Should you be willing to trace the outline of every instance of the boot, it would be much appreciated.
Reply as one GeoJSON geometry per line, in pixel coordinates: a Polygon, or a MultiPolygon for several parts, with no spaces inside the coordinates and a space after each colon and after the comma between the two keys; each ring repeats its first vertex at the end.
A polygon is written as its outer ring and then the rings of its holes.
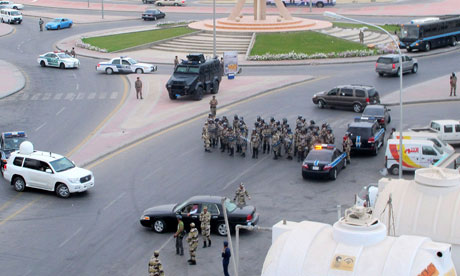
{"type": "Polygon", "coordinates": [[[208,243],[208,247],[211,247],[211,240],[209,238],[208,243]]]}
{"type": "Polygon", "coordinates": [[[245,152],[243,152],[241,156],[244,157],[245,157],[245,152]]]}
{"type": "Polygon", "coordinates": [[[278,159],[277,154],[278,153],[274,152],[274,158],[272,159],[277,160],[278,159]]]}
{"type": "Polygon", "coordinates": [[[176,248],[176,255],[179,255],[179,248],[176,248]]]}
{"type": "Polygon", "coordinates": [[[230,152],[229,156],[233,156],[234,154],[234,149],[232,148],[228,150],[230,150],[230,152]]]}
{"type": "Polygon", "coordinates": [[[288,160],[292,160],[294,158],[292,156],[288,156],[287,158],[288,160]]]}
{"type": "Polygon", "coordinates": [[[255,151],[253,149],[252,158],[255,159],[255,151]]]}
{"type": "Polygon", "coordinates": [[[192,261],[192,259],[187,260],[188,263],[190,264],[192,261]]]}
{"type": "Polygon", "coordinates": [[[193,260],[188,264],[192,265],[196,265],[196,261],[194,260],[193,260]]]}
{"type": "Polygon", "coordinates": [[[270,151],[270,144],[268,144],[267,147],[267,153],[271,152],[270,151]]]}
{"type": "Polygon", "coordinates": [[[203,241],[203,248],[206,248],[207,246],[207,245],[206,241],[203,241]]]}

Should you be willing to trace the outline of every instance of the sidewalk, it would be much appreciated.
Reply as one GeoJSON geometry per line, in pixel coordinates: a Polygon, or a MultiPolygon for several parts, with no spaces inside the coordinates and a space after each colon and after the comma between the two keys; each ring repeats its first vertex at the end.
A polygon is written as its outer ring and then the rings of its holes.
{"type": "Polygon", "coordinates": [[[7,35],[11,33],[15,30],[14,27],[8,24],[0,23],[0,37],[7,35]]]}
{"type": "Polygon", "coordinates": [[[0,99],[4,98],[19,91],[23,89],[25,85],[25,78],[23,74],[17,67],[12,64],[2,60],[0,60],[0,99]]]}
{"type": "MultiPolygon", "coordinates": [[[[171,75],[152,74],[141,75],[132,74],[127,76],[131,84],[131,90],[121,108],[85,145],[72,155],[72,159],[82,166],[110,154],[118,149],[126,147],[144,138],[173,126],[209,113],[209,105],[210,95],[206,94],[200,102],[189,98],[181,98],[171,101],[164,85],[171,75]],[[143,100],[137,100],[133,83],[138,75],[143,82],[143,100]]],[[[219,92],[216,96],[219,102],[217,113],[225,112],[226,106],[245,99],[280,88],[314,79],[310,76],[300,75],[296,76],[277,76],[268,78],[264,76],[238,76],[233,80],[222,79],[219,92]]],[[[200,135],[199,129],[197,131],[194,135],[200,135]]]]}
{"type": "MultiPolygon", "coordinates": [[[[460,101],[460,92],[458,89],[456,97],[449,97],[450,92],[449,75],[447,75],[428,81],[424,82],[408,87],[403,87],[403,92],[402,99],[404,104],[429,103],[435,102],[454,101],[460,101]]],[[[400,94],[399,90],[382,97],[381,102],[386,105],[394,106],[399,105],[400,101],[400,94]]]]}

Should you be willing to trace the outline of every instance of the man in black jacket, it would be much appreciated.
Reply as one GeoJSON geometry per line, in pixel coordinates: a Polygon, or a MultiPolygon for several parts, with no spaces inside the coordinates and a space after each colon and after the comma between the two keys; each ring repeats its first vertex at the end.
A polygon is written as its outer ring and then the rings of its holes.
{"type": "Polygon", "coordinates": [[[222,256],[223,260],[222,261],[224,274],[225,276],[229,276],[228,269],[228,267],[231,255],[230,249],[228,247],[228,242],[226,241],[224,241],[224,247],[222,252],[222,256]]]}

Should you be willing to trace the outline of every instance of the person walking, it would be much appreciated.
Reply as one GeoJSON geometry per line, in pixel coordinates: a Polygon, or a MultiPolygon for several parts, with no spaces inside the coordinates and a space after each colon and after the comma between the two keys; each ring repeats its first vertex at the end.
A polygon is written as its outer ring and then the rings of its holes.
{"type": "Polygon", "coordinates": [[[347,132],[344,137],[343,144],[342,143],[343,149],[343,151],[346,152],[346,156],[347,162],[349,165],[351,162],[351,147],[353,144],[353,143],[350,137],[350,134],[347,132]]]}
{"type": "Polygon", "coordinates": [[[174,69],[178,66],[179,62],[178,56],[175,56],[174,63],[174,69]]]}
{"type": "Polygon", "coordinates": [[[225,74],[224,60],[222,57],[220,60],[220,64],[221,76],[224,76],[225,74]]]}
{"type": "Polygon", "coordinates": [[[70,50],[70,55],[74,58],[76,58],[76,53],[74,48],[73,46],[71,52],[70,50]]]}
{"type": "Polygon", "coordinates": [[[39,26],[41,33],[43,30],[44,20],[43,22],[42,18],[40,18],[39,21],[39,26]]]}
{"type": "Polygon", "coordinates": [[[138,99],[140,99],[138,98],[143,99],[142,94],[142,82],[138,76],[137,79],[135,83],[136,94],[136,98],[138,99]]]}
{"type": "Polygon", "coordinates": [[[154,250],[154,254],[151,258],[149,262],[149,276],[165,276],[161,262],[159,259],[159,252],[157,249],[155,252],[154,250]]]}
{"type": "Polygon", "coordinates": [[[201,232],[203,239],[203,248],[210,247],[211,247],[210,231],[211,227],[210,223],[211,221],[211,215],[208,211],[208,207],[204,206],[199,218],[201,223],[201,232]],[[207,244],[208,241],[208,246],[207,244]]]}
{"type": "Polygon", "coordinates": [[[216,115],[216,110],[218,103],[218,102],[215,96],[212,96],[212,98],[209,103],[210,107],[211,114],[215,117],[216,115]]]}
{"type": "Polygon", "coordinates": [[[364,44],[364,33],[362,29],[360,29],[359,35],[359,39],[361,44],[364,44]]]}
{"type": "Polygon", "coordinates": [[[187,238],[187,241],[189,245],[190,260],[189,258],[188,263],[191,265],[196,265],[196,250],[198,246],[198,231],[196,227],[195,229],[195,224],[192,222],[190,225],[190,231],[187,238]]]}
{"type": "Polygon", "coordinates": [[[182,222],[182,217],[181,215],[177,215],[177,222],[178,220],[177,230],[175,234],[174,233],[174,238],[176,238],[176,254],[182,256],[184,255],[183,242],[183,238],[185,234],[184,225],[183,220],[182,222]]]}
{"type": "Polygon", "coordinates": [[[231,255],[231,252],[229,248],[228,247],[228,242],[226,241],[223,242],[224,246],[224,247],[222,251],[222,257],[223,271],[225,276],[229,276],[228,269],[230,259],[231,255]]]}
{"type": "Polygon", "coordinates": [[[251,198],[248,193],[244,186],[245,185],[241,182],[235,194],[234,200],[237,204],[237,205],[241,207],[246,205],[246,199],[245,201],[246,196],[250,201],[251,199],[251,198]]]}
{"type": "Polygon", "coordinates": [[[450,95],[451,97],[453,93],[453,96],[456,96],[456,88],[457,78],[454,72],[452,72],[452,75],[450,77],[450,95]]]}

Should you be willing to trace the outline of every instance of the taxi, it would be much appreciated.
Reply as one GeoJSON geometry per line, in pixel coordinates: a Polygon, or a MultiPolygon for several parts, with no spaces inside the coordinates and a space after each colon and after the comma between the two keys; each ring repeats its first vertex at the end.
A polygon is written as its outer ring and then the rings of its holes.
{"type": "Polygon", "coordinates": [[[329,144],[316,144],[313,150],[311,150],[305,159],[302,164],[302,175],[304,179],[317,176],[320,177],[326,177],[333,180],[337,179],[338,172],[346,167],[346,154],[338,149],[335,145],[329,144]]]}
{"type": "Polygon", "coordinates": [[[54,51],[56,52],[49,52],[39,56],[37,60],[38,63],[43,67],[49,66],[52,67],[57,67],[61,69],[72,68],[78,68],[81,62],[77,59],[72,57],[66,53],[64,52],[60,52],[54,51]]]}

